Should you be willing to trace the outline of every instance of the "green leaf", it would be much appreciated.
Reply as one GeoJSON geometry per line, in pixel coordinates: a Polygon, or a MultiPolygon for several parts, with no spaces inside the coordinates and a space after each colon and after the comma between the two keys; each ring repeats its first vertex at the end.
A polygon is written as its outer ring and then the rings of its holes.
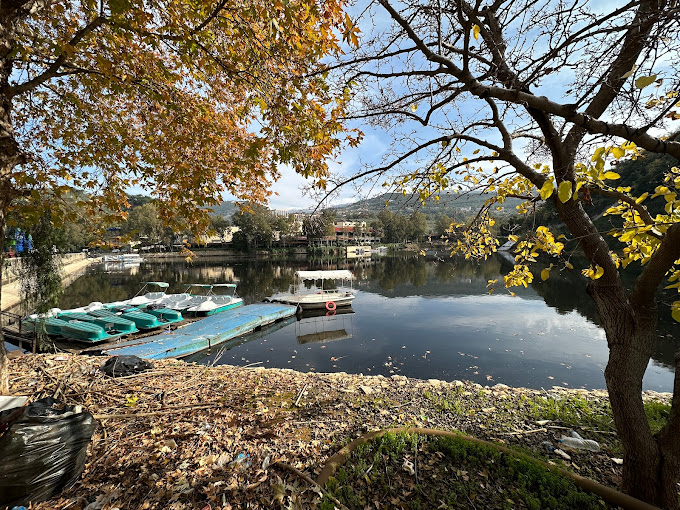
{"type": "Polygon", "coordinates": [[[559,184],[558,191],[558,198],[562,203],[566,203],[572,196],[572,185],[571,181],[564,181],[559,184]]]}
{"type": "Polygon", "coordinates": [[[650,85],[655,82],[657,78],[657,77],[656,73],[655,75],[639,77],[639,78],[635,80],[635,87],[641,89],[642,89],[650,85]]]}
{"type": "Polygon", "coordinates": [[[553,183],[551,179],[547,179],[543,185],[540,191],[540,196],[542,200],[546,200],[553,194],[554,190],[554,188],[553,183]]]}

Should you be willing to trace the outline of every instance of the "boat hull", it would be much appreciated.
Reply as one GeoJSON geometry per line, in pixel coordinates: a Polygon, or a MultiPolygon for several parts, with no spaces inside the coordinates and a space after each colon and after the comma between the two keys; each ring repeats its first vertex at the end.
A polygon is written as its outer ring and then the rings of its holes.
{"type": "Polygon", "coordinates": [[[210,316],[232,309],[236,308],[243,305],[243,301],[241,300],[235,302],[224,305],[208,310],[194,310],[188,309],[182,312],[184,315],[190,317],[206,317],[210,316]]]}
{"type": "Polygon", "coordinates": [[[321,309],[332,310],[339,307],[351,306],[355,296],[352,294],[348,293],[346,294],[315,294],[282,296],[277,298],[272,299],[272,301],[298,306],[303,310],[308,310],[321,309]]]}

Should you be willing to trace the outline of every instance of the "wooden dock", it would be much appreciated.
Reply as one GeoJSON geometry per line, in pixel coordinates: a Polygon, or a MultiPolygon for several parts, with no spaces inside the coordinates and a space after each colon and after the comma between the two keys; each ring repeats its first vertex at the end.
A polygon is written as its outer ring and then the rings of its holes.
{"type": "Polygon", "coordinates": [[[235,308],[200,320],[174,330],[142,338],[91,349],[83,352],[85,354],[95,352],[106,355],[134,355],[148,359],[180,358],[207,349],[265,326],[285,319],[294,315],[297,307],[287,305],[268,303],[259,303],[235,308]]]}

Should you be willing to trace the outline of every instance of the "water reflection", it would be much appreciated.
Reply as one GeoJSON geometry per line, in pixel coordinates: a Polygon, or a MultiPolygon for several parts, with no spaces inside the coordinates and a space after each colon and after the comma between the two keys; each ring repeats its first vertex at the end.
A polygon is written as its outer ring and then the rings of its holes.
{"type": "MultiPolygon", "coordinates": [[[[114,301],[133,296],[140,288],[139,280],[167,281],[170,285],[169,292],[181,292],[187,283],[237,283],[239,295],[248,303],[258,302],[274,294],[286,291],[293,282],[295,270],[304,269],[351,269],[357,278],[354,287],[358,290],[353,314],[304,318],[277,331],[266,330],[234,342],[221,356],[221,362],[240,364],[257,363],[306,371],[335,371],[448,379],[464,378],[487,384],[501,383],[537,387],[560,385],[574,387],[604,387],[603,371],[607,358],[606,340],[598,322],[595,306],[585,293],[585,283],[577,272],[553,273],[547,282],[536,281],[527,289],[518,289],[516,299],[500,288],[492,296],[487,293],[487,281],[501,278],[512,266],[503,257],[494,257],[478,264],[450,259],[433,261],[411,256],[396,256],[377,260],[329,261],[313,263],[245,260],[233,262],[200,261],[190,265],[183,263],[142,263],[137,274],[92,272],[67,288],[59,306],[69,308],[95,301],[114,301]]],[[[671,390],[676,327],[663,304],[660,313],[660,335],[645,380],[645,388],[671,390]]],[[[195,358],[211,363],[217,357],[215,352],[195,358]]]]}

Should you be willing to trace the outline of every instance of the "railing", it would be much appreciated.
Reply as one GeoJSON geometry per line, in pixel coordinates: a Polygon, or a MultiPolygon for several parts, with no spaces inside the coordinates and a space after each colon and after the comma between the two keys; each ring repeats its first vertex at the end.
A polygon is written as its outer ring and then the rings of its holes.
{"type": "Polygon", "coordinates": [[[35,354],[37,349],[37,334],[34,328],[30,332],[26,327],[22,316],[11,312],[4,311],[0,311],[0,329],[2,329],[4,340],[16,345],[23,350],[23,342],[30,343],[32,352],[35,354]]]}

